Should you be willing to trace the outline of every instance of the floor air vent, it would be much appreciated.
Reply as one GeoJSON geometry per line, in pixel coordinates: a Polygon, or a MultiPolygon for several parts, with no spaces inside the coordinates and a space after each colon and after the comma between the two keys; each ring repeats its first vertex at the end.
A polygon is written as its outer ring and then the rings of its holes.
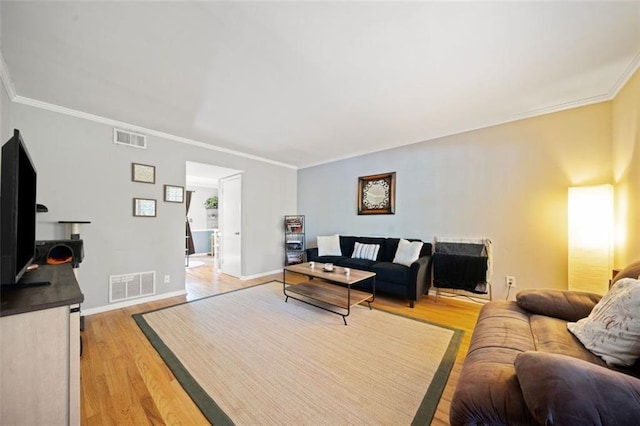
{"type": "Polygon", "coordinates": [[[124,145],[130,146],[138,148],[146,149],[147,147],[146,135],[144,135],[120,129],[114,128],[114,143],[124,145]]]}
{"type": "Polygon", "coordinates": [[[109,277],[110,288],[109,289],[109,303],[113,303],[155,294],[155,271],[146,272],[118,275],[113,275],[109,277]]]}

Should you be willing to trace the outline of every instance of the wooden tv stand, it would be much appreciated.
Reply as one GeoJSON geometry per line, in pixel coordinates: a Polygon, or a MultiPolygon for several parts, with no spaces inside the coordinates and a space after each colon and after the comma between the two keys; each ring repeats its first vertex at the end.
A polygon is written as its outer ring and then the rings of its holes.
{"type": "Polygon", "coordinates": [[[70,264],[40,266],[39,271],[44,272],[51,278],[51,284],[32,286],[2,286],[0,297],[0,333],[2,340],[0,347],[0,398],[2,405],[0,412],[0,424],[41,424],[80,425],[80,318],[79,305],[84,299],[70,264]]]}

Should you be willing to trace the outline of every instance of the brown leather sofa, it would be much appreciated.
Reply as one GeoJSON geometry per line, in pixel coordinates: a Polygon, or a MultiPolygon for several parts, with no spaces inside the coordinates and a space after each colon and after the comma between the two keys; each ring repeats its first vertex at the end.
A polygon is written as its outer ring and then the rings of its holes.
{"type": "MultiPolygon", "coordinates": [[[[555,290],[526,290],[518,293],[515,301],[494,301],[487,304],[481,310],[450,407],[450,424],[455,425],[512,425],[535,424],[582,425],[586,424],[609,425],[637,424],[640,417],[640,361],[628,369],[609,367],[603,360],[586,349],[568,330],[566,324],[587,317],[601,297],[592,293],[555,290]]],[[[617,275],[614,281],[625,277],[637,278],[640,273],[640,261],[627,267],[617,275]]]]}

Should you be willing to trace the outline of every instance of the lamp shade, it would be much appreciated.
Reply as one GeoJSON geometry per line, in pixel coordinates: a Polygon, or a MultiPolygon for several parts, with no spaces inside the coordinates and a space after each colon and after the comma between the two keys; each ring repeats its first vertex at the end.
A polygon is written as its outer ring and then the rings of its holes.
{"type": "Polygon", "coordinates": [[[597,186],[579,187],[570,187],[568,193],[568,290],[588,291],[600,294],[606,293],[612,268],[613,256],[614,213],[613,192],[613,185],[606,184],[597,186]]]}

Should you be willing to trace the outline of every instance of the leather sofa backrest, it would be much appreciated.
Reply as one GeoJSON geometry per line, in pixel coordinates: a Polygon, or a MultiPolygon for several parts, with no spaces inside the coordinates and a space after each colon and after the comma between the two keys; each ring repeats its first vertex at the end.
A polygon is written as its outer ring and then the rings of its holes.
{"type": "Polygon", "coordinates": [[[631,278],[638,279],[640,272],[640,260],[630,264],[626,267],[615,276],[612,281],[612,285],[617,281],[623,278],[631,278]]]}

